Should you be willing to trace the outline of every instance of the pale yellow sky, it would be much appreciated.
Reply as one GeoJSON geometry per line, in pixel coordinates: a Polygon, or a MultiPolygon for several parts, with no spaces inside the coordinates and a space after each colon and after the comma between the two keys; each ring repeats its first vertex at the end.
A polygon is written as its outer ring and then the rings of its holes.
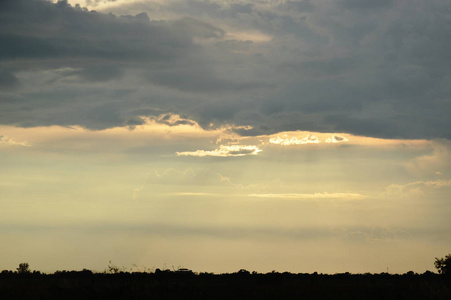
{"type": "Polygon", "coordinates": [[[150,267],[181,265],[200,271],[229,272],[244,268],[265,272],[274,270],[297,272],[383,272],[388,266],[393,272],[424,271],[433,267],[431,258],[424,253],[445,251],[449,244],[448,231],[450,206],[446,203],[451,187],[449,180],[449,143],[442,141],[412,140],[385,140],[340,133],[284,132],[268,136],[242,137],[231,132],[230,127],[206,131],[193,122],[188,125],[166,125],[155,119],[134,128],[118,128],[96,131],[75,127],[44,127],[24,128],[0,126],[3,136],[0,148],[2,155],[1,184],[1,228],[0,237],[6,246],[0,256],[8,262],[3,268],[12,268],[20,261],[28,261],[34,268],[50,271],[55,269],[87,267],[101,271],[109,260],[130,267],[134,264],[150,267]],[[422,167],[422,160],[437,160],[436,169],[422,167]],[[231,155],[215,155],[214,149],[230,149],[231,155]],[[340,143],[326,143],[327,138],[340,137],[340,143]],[[192,150],[193,156],[180,156],[183,150],[192,150]],[[318,141],[314,143],[297,142],[308,139],[318,141]],[[280,140],[296,142],[284,146],[280,140]],[[324,263],[324,255],[335,262],[324,263]],[[401,254],[410,249],[407,257],[401,254]],[[208,155],[195,155],[202,151],[208,155]]]}
{"type": "Polygon", "coordinates": [[[450,69],[449,16],[450,2],[423,0],[364,1],[135,0],[80,0],[58,1],[25,0],[0,3],[0,233],[0,269],[15,269],[19,263],[28,262],[32,268],[46,272],[65,269],[90,269],[102,272],[110,261],[119,266],[158,268],[185,267],[201,272],[234,272],[243,268],[256,271],[325,272],[421,272],[433,269],[434,257],[444,257],[451,249],[451,168],[450,69]]]}

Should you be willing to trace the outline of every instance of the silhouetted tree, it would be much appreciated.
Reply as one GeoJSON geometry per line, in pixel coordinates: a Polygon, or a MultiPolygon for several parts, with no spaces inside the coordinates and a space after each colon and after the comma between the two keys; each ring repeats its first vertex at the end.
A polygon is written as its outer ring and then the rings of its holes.
{"type": "Polygon", "coordinates": [[[17,269],[17,273],[20,274],[27,274],[31,273],[30,269],[29,268],[29,264],[27,263],[20,263],[18,268],[17,269]]]}
{"type": "Polygon", "coordinates": [[[451,254],[449,254],[443,258],[435,258],[434,266],[435,266],[440,274],[449,275],[451,275],[451,254]]]}

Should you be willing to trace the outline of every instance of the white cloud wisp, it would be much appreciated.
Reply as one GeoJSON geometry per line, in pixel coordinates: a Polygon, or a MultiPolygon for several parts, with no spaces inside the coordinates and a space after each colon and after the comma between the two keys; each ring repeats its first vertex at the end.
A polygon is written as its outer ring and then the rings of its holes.
{"type": "Polygon", "coordinates": [[[180,152],[176,152],[177,156],[190,156],[203,157],[207,156],[224,157],[240,157],[250,155],[256,155],[263,150],[261,150],[257,146],[251,145],[229,145],[231,146],[224,145],[220,145],[219,149],[209,151],[203,150],[192,151],[180,152]]]}

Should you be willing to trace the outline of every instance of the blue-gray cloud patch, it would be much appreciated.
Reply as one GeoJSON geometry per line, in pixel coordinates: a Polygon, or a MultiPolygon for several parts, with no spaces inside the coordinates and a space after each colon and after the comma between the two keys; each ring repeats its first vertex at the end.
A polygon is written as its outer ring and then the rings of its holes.
{"type": "Polygon", "coordinates": [[[93,12],[79,6],[70,6],[66,1],[18,0],[0,2],[0,123],[20,126],[59,125],[79,125],[93,129],[140,123],[139,116],[172,113],[191,118],[203,126],[214,124],[252,125],[254,129],[239,132],[243,134],[268,134],[283,130],[338,131],[388,138],[451,138],[451,98],[451,48],[449,15],[451,8],[449,1],[416,0],[414,5],[398,0],[366,1],[342,0],[334,2],[324,1],[286,1],[282,3],[243,1],[234,2],[193,0],[163,4],[153,3],[146,12],[146,2],[137,4],[129,3],[122,14],[120,5],[112,12],[93,12]],[[157,12],[174,17],[165,20],[154,17],[157,12]],[[142,11],[132,13],[135,4],[142,11]]]}
{"type": "Polygon", "coordinates": [[[16,76],[10,71],[6,69],[0,69],[0,88],[5,89],[11,89],[19,86],[19,82],[16,76]]]}

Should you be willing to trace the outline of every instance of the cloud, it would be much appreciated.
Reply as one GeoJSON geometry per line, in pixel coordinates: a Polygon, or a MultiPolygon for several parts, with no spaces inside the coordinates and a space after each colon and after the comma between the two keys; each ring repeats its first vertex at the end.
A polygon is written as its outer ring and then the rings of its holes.
{"type": "Polygon", "coordinates": [[[189,119],[183,118],[179,115],[173,114],[167,113],[169,114],[163,114],[157,117],[153,118],[155,120],[159,123],[164,124],[171,126],[186,125],[194,127],[200,130],[201,130],[201,127],[194,121],[189,119]]]}
{"type": "Polygon", "coordinates": [[[431,153],[419,156],[411,160],[404,164],[406,170],[414,174],[441,174],[446,171],[448,171],[451,164],[451,143],[446,140],[434,140],[431,144],[431,153]]]}
{"type": "MultiPolygon", "coordinates": [[[[44,224],[35,225],[31,226],[27,224],[14,224],[19,232],[42,231],[52,232],[60,230],[67,232],[88,228],[90,233],[124,232],[145,233],[147,236],[152,235],[159,235],[175,237],[180,236],[205,236],[223,239],[249,239],[258,240],[270,237],[275,237],[281,239],[315,240],[333,237],[337,235],[329,228],[324,226],[320,227],[302,227],[290,229],[264,226],[241,226],[237,225],[231,226],[219,226],[215,224],[202,225],[192,224],[178,224],[176,223],[170,224],[162,222],[146,223],[138,223],[128,224],[123,222],[117,223],[109,223],[82,225],[73,226],[72,224],[60,224],[58,227],[44,224]]],[[[4,230],[5,226],[2,226],[0,230],[4,230]]]]}
{"type": "Polygon", "coordinates": [[[11,89],[15,88],[19,86],[19,81],[17,77],[11,72],[5,69],[0,69],[0,88],[5,89],[11,89]]]}
{"type": "MultiPolygon", "coordinates": [[[[414,154],[423,153],[436,149],[435,142],[420,140],[391,140],[354,136],[347,134],[292,132],[282,132],[274,135],[252,136],[241,136],[234,132],[238,130],[245,132],[253,128],[245,126],[224,125],[219,128],[215,126],[205,129],[195,121],[175,114],[164,113],[153,117],[140,117],[128,121],[129,125],[100,130],[91,130],[77,126],[64,127],[60,126],[32,127],[25,128],[14,126],[0,126],[0,133],[4,136],[3,144],[14,142],[18,144],[31,145],[39,151],[63,151],[83,153],[96,152],[129,154],[133,153],[138,154],[150,153],[167,156],[175,152],[180,156],[234,156],[257,155],[262,151],[269,150],[268,154],[275,155],[280,147],[292,146],[287,148],[294,150],[302,148],[307,150],[312,148],[296,147],[303,144],[315,145],[314,149],[323,149],[345,145],[356,147],[409,151],[414,154]],[[217,145],[218,149],[208,150],[177,151],[180,147],[181,140],[185,147],[192,149],[210,147],[213,143],[217,145]]],[[[433,173],[440,172],[446,176],[446,168],[448,160],[446,155],[440,155],[434,158],[435,164],[427,163],[430,159],[423,162],[423,158],[431,155],[425,155],[406,162],[404,167],[417,174],[419,166],[424,166],[433,173]]],[[[447,150],[443,149],[439,153],[446,154],[447,150]]]]}
{"type": "Polygon", "coordinates": [[[234,186],[229,177],[227,177],[217,172],[206,169],[202,169],[196,170],[189,168],[182,170],[172,168],[159,170],[153,170],[146,174],[144,178],[144,182],[133,190],[133,199],[136,199],[150,192],[154,196],[168,195],[171,196],[221,196],[217,189],[234,186]]]}
{"type": "Polygon", "coordinates": [[[227,36],[226,38],[231,40],[244,41],[248,41],[254,43],[268,42],[272,40],[272,37],[266,34],[256,31],[236,31],[234,32],[228,32],[227,36]]]}
{"type": "Polygon", "coordinates": [[[4,135],[0,135],[0,145],[2,144],[6,145],[17,146],[32,147],[30,146],[32,145],[27,142],[23,142],[17,141],[14,139],[4,135]]]}
{"type": "Polygon", "coordinates": [[[338,1],[337,1],[339,5],[347,9],[352,9],[367,10],[376,9],[387,8],[394,4],[395,0],[381,0],[377,1],[367,0],[340,0],[338,1]]]}
{"type": "Polygon", "coordinates": [[[301,200],[309,200],[328,199],[351,200],[359,200],[365,198],[366,196],[356,193],[313,193],[311,194],[249,194],[248,197],[265,198],[273,198],[301,200]]]}
{"type": "Polygon", "coordinates": [[[201,196],[212,197],[217,196],[220,194],[212,193],[194,192],[178,192],[180,193],[176,193],[173,195],[180,196],[194,196],[196,197],[201,196]]]}
{"type": "Polygon", "coordinates": [[[193,35],[193,32],[197,38],[202,38],[206,39],[215,38],[222,38],[225,34],[224,30],[223,30],[208,23],[204,22],[198,20],[193,18],[186,17],[175,21],[172,24],[176,29],[182,33],[189,35],[193,35]]]}
{"type": "Polygon", "coordinates": [[[181,139],[185,141],[185,145],[210,145],[213,140],[234,136],[228,129],[220,129],[204,130],[194,121],[170,114],[163,114],[153,118],[142,117],[129,125],[101,130],[90,130],[77,126],[66,127],[58,126],[36,127],[23,128],[12,126],[0,126],[0,132],[3,137],[1,142],[5,144],[32,145],[36,150],[53,152],[58,151],[84,153],[92,152],[113,153],[143,152],[166,155],[175,151],[181,139]]]}
{"type": "MultiPolygon", "coordinates": [[[[439,149],[442,154],[448,151],[445,141],[432,141],[416,139],[393,139],[375,138],[341,133],[313,132],[297,131],[285,131],[269,135],[259,135],[253,138],[272,145],[280,145],[284,146],[314,144],[323,147],[340,146],[344,144],[351,146],[367,147],[376,148],[408,149],[421,151],[423,153],[432,149],[436,149],[434,153],[439,149]]],[[[241,137],[240,141],[252,140],[252,137],[241,137]]],[[[416,158],[416,160],[421,160],[424,156],[416,158]]],[[[410,166],[413,162],[409,162],[406,166],[410,166]]],[[[428,154],[425,158],[430,156],[428,154]]]]}
{"type": "Polygon", "coordinates": [[[209,186],[218,185],[223,185],[227,186],[232,185],[229,178],[219,173],[206,169],[202,169],[196,170],[189,168],[181,170],[170,168],[165,170],[152,172],[147,176],[147,180],[149,183],[166,184],[177,184],[190,186],[193,185],[209,186]]]}
{"type": "Polygon", "coordinates": [[[329,138],[327,138],[325,142],[328,143],[338,143],[350,141],[345,137],[337,135],[335,135],[329,138]]]}
{"type": "Polygon", "coordinates": [[[69,5],[63,1],[18,0],[0,2],[0,69],[1,103],[0,124],[25,127],[58,125],[65,126],[75,125],[96,130],[117,127],[139,121],[140,116],[153,117],[168,113],[177,114],[206,128],[212,123],[219,127],[228,124],[253,127],[239,133],[247,136],[267,135],[287,131],[336,132],[391,139],[415,139],[450,138],[451,122],[447,112],[451,109],[450,95],[451,43],[448,37],[451,26],[448,21],[449,0],[413,0],[414,5],[401,0],[361,1],[350,0],[330,1],[200,1],[90,1],[88,5],[96,6],[97,12],[69,5]]]}
{"type": "Polygon", "coordinates": [[[183,52],[177,52],[184,48],[187,52],[191,42],[170,29],[167,23],[150,22],[138,14],[133,17],[117,17],[113,15],[106,15],[73,8],[69,6],[63,7],[47,1],[27,1],[19,0],[2,12],[3,17],[8,17],[1,32],[1,39],[5,44],[0,53],[3,59],[30,59],[42,65],[44,61],[52,64],[67,65],[67,58],[77,58],[72,64],[84,65],[83,58],[96,58],[97,62],[117,60],[129,61],[170,59],[183,52]],[[144,35],[148,38],[143,40],[144,35]]]}
{"type": "Polygon", "coordinates": [[[341,239],[354,242],[369,242],[390,241],[406,239],[412,238],[411,228],[407,229],[405,228],[385,226],[374,226],[370,227],[366,226],[360,226],[356,227],[351,227],[343,228],[339,227],[332,229],[333,233],[340,237],[341,239]]]}
{"type": "MultiPolygon", "coordinates": [[[[303,138],[299,138],[295,136],[289,137],[289,133],[286,133],[276,137],[269,137],[269,143],[273,144],[284,145],[282,146],[294,145],[317,144],[322,142],[329,143],[337,143],[348,142],[349,140],[348,138],[340,135],[333,135],[332,137],[328,137],[322,141],[318,138],[316,134],[309,134],[303,138]]],[[[300,134],[298,133],[290,133],[293,134],[300,134]]],[[[325,134],[320,134],[323,136],[325,134]]]]}
{"type": "Polygon", "coordinates": [[[393,184],[387,187],[384,194],[387,196],[419,196],[439,190],[445,189],[447,190],[451,188],[451,180],[435,180],[433,181],[418,181],[405,184],[401,185],[397,184],[393,184]]]}
{"type": "Polygon", "coordinates": [[[71,72],[65,73],[69,76],[72,75],[79,76],[83,80],[89,82],[103,82],[112,80],[120,78],[123,76],[123,71],[116,66],[108,65],[104,66],[95,66],[89,67],[71,72]]]}
{"type": "Polygon", "coordinates": [[[250,155],[256,155],[263,150],[261,150],[257,146],[249,145],[220,145],[220,149],[210,150],[212,151],[205,150],[201,150],[182,152],[176,152],[177,156],[192,156],[203,157],[207,156],[224,157],[238,157],[250,155]]]}
{"type": "Polygon", "coordinates": [[[282,138],[278,136],[276,137],[278,138],[271,138],[270,137],[269,142],[273,144],[288,145],[292,145],[307,144],[312,143],[316,144],[320,142],[316,136],[310,134],[305,137],[301,139],[296,138],[298,137],[286,138],[282,138]]]}
{"type": "MultiPolygon", "coordinates": [[[[80,69],[68,75],[77,75],[85,81],[100,82],[120,78],[124,73],[124,69],[160,69],[151,78],[156,82],[165,82],[164,73],[170,71],[176,60],[179,66],[181,61],[193,68],[200,65],[198,55],[203,51],[194,44],[194,39],[220,37],[224,34],[222,30],[210,24],[191,18],[186,18],[170,21],[150,21],[145,11],[134,15],[122,15],[104,14],[73,7],[68,4],[53,4],[48,1],[33,0],[29,1],[19,0],[5,7],[1,13],[3,22],[0,32],[0,40],[5,46],[0,51],[1,61],[15,60],[15,70],[28,69],[24,60],[31,61],[36,69],[47,69],[63,67],[71,67],[80,69]],[[163,63],[164,69],[155,65],[149,68],[153,62],[163,63]]],[[[212,83],[215,76],[207,76],[212,83]]],[[[203,67],[204,71],[209,72],[209,67],[203,67]]]]}

